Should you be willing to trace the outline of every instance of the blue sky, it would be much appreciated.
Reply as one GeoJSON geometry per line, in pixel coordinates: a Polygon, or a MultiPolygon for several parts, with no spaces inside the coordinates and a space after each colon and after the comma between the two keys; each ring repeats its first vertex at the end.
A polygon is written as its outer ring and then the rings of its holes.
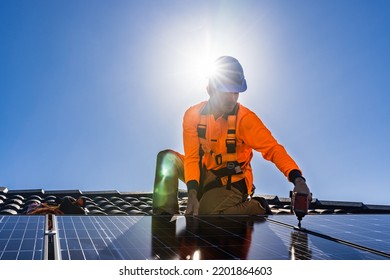
{"type": "MultiPolygon", "coordinates": [[[[13,189],[58,189],[152,191],[154,178],[156,154],[162,149],[171,148],[182,152],[181,124],[184,111],[191,105],[207,99],[204,64],[222,55],[230,55],[239,59],[244,68],[249,89],[241,95],[239,101],[256,112],[300,166],[315,197],[326,200],[362,201],[366,203],[390,204],[390,149],[389,144],[390,62],[390,3],[386,1],[308,1],[98,1],[8,1],[0,1],[0,185],[13,189]]],[[[256,153],[253,160],[255,183],[258,194],[274,194],[286,197],[292,186],[276,168],[256,153]]]]}

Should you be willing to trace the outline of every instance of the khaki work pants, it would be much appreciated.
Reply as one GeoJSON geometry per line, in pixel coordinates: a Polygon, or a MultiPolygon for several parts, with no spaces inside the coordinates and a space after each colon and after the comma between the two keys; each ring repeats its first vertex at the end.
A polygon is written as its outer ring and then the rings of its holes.
{"type": "MultiPolygon", "coordinates": [[[[184,182],[184,156],[172,150],[166,150],[159,152],[157,157],[155,178],[153,196],[153,210],[154,214],[175,214],[179,213],[178,200],[177,196],[179,179],[184,182]]],[[[243,202],[241,192],[233,187],[229,190],[224,187],[216,187],[205,192],[199,202],[199,215],[217,214],[238,215],[262,215],[266,213],[265,209],[261,205],[258,201],[253,199],[243,202]]]]}

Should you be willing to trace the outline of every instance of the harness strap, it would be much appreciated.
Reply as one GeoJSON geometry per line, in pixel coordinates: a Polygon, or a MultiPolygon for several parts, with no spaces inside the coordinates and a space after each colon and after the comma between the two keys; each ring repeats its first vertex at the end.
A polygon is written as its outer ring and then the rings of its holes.
{"type": "Polygon", "coordinates": [[[226,141],[227,153],[230,154],[236,154],[236,114],[232,115],[229,115],[228,118],[228,128],[226,141]]]}
{"type": "MultiPolygon", "coordinates": [[[[226,143],[227,153],[223,153],[217,154],[210,148],[209,144],[206,139],[207,121],[206,115],[202,114],[200,116],[200,122],[197,126],[197,131],[200,144],[200,151],[202,150],[204,154],[209,154],[214,160],[217,165],[221,165],[225,163],[233,162],[237,162],[236,145],[236,115],[228,115],[228,130],[226,139],[226,143]]],[[[237,112],[237,108],[234,111],[235,114],[237,112]]]]}
{"type": "MultiPolygon", "coordinates": [[[[197,130],[200,146],[199,151],[199,155],[202,160],[203,155],[207,154],[211,156],[209,159],[214,161],[216,165],[221,166],[226,164],[226,167],[223,167],[217,170],[211,170],[216,176],[220,178],[221,182],[229,189],[231,188],[232,180],[232,176],[240,180],[246,178],[241,168],[243,163],[239,164],[237,160],[236,145],[237,145],[236,134],[237,110],[238,112],[239,105],[236,105],[234,109],[230,114],[226,116],[227,120],[228,128],[225,142],[226,146],[226,153],[221,153],[217,154],[211,149],[210,145],[206,139],[207,123],[207,113],[205,113],[207,106],[207,104],[202,111],[200,115],[200,121],[197,126],[197,130]]],[[[202,170],[202,166],[200,164],[200,170],[202,170]]]]}

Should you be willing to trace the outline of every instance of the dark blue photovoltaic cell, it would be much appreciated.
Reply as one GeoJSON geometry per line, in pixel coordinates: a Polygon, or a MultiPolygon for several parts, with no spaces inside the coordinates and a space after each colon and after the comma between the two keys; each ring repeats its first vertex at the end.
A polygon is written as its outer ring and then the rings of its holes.
{"type": "Polygon", "coordinates": [[[0,216],[0,260],[39,260],[43,259],[43,254],[44,226],[45,216],[0,216]]]}
{"type": "Polygon", "coordinates": [[[172,219],[165,217],[143,216],[58,216],[57,220],[62,259],[120,259],[124,260],[163,259],[252,259],[256,260],[317,259],[385,259],[384,257],[308,234],[303,233],[290,228],[266,221],[264,217],[189,217],[179,216],[172,219]]]}
{"type": "MultiPolygon", "coordinates": [[[[357,244],[361,246],[368,247],[385,253],[390,254],[390,215],[374,215],[308,215],[303,218],[302,225],[303,228],[331,236],[335,238],[345,240],[349,242],[357,244]]],[[[297,225],[297,220],[295,216],[290,215],[286,216],[271,216],[270,219],[271,219],[295,226],[297,225]]]]}

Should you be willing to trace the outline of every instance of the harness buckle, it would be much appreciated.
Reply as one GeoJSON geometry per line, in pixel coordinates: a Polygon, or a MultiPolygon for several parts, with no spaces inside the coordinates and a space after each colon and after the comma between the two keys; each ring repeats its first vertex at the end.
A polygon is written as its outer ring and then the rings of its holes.
{"type": "Polygon", "coordinates": [[[219,154],[215,156],[215,160],[217,165],[221,165],[222,163],[222,156],[223,155],[219,154]]]}
{"type": "Polygon", "coordinates": [[[236,139],[226,139],[226,145],[228,154],[229,153],[235,153],[236,151],[236,139]]]}
{"type": "Polygon", "coordinates": [[[235,163],[233,162],[227,162],[227,168],[228,170],[232,170],[235,169],[235,163]]]}
{"type": "Polygon", "coordinates": [[[201,138],[205,139],[206,137],[206,128],[207,126],[203,124],[199,124],[198,123],[197,128],[198,137],[201,138]]]}

